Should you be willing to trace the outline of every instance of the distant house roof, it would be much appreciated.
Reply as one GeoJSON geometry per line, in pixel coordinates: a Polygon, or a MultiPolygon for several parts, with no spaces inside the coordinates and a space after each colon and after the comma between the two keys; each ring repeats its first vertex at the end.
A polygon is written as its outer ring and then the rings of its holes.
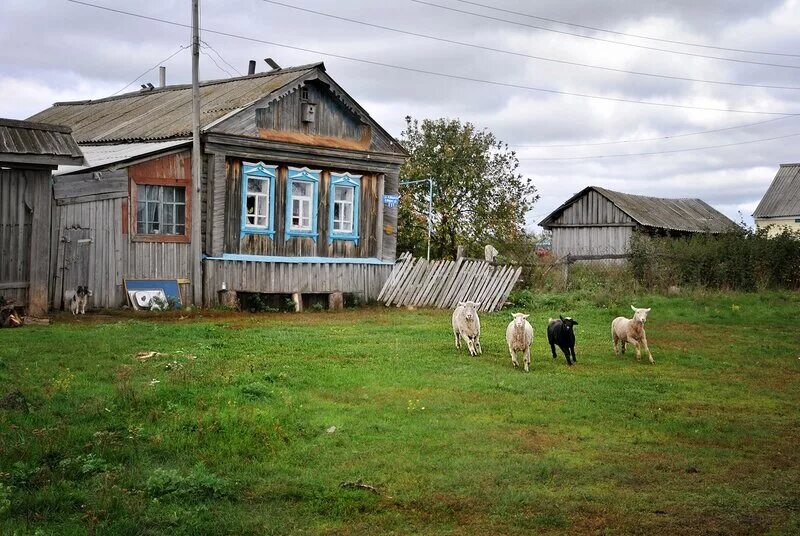
{"type": "Polygon", "coordinates": [[[800,162],[791,164],[781,164],[776,176],[753,213],[754,218],[784,217],[800,215],[800,162]]]}
{"type": "Polygon", "coordinates": [[[11,164],[28,164],[54,166],[61,164],[68,164],[79,165],[85,162],[80,148],[71,134],[71,129],[65,126],[7,119],[0,119],[0,163],[11,164]]]}
{"type": "Polygon", "coordinates": [[[127,163],[159,152],[177,149],[183,146],[191,145],[191,139],[178,139],[156,142],[142,142],[100,145],[85,145],[81,146],[85,160],[85,165],[61,165],[53,175],[61,175],[78,172],[86,172],[114,165],[121,166],[127,163]]]}
{"type": "Polygon", "coordinates": [[[675,199],[651,197],[618,192],[595,186],[589,186],[573,196],[538,224],[546,228],[555,221],[567,207],[592,189],[607,199],[637,223],[647,227],[676,231],[718,233],[729,231],[735,228],[735,223],[727,217],[700,199],[690,198],[675,199]]]}

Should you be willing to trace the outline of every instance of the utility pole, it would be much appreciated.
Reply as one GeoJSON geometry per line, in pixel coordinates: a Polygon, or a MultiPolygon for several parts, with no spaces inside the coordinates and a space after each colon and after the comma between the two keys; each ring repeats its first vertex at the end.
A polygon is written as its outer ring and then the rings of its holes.
{"type": "Polygon", "coordinates": [[[202,306],[202,288],[203,282],[201,256],[201,188],[202,154],[200,142],[200,106],[199,73],[200,40],[199,29],[199,0],[192,0],[192,122],[193,138],[191,160],[192,172],[191,219],[190,254],[191,258],[192,288],[193,302],[195,306],[202,306]]]}
{"type": "Polygon", "coordinates": [[[433,177],[424,179],[400,182],[400,186],[422,183],[423,182],[428,182],[429,187],[428,204],[428,220],[427,243],[427,260],[430,261],[431,249],[431,239],[433,223],[432,217],[433,185],[433,177]]]}

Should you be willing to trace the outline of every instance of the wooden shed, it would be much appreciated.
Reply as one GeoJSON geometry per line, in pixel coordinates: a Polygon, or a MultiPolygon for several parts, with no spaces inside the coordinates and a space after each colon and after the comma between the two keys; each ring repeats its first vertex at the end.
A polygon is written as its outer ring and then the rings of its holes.
{"type": "Polygon", "coordinates": [[[97,100],[60,103],[32,117],[37,120],[54,121],[70,125],[87,158],[87,166],[61,168],[55,182],[54,255],[52,269],[56,276],[52,292],[57,306],[61,290],[82,281],[93,289],[95,305],[114,307],[124,303],[123,280],[129,278],[186,280],[190,297],[201,291],[203,305],[215,305],[220,289],[271,294],[307,293],[311,294],[354,293],[366,299],[376,298],[395,261],[398,175],[407,153],[318,63],[201,83],[201,108],[203,169],[200,192],[191,189],[191,85],[172,85],[97,100]],[[196,257],[202,258],[199,271],[192,268],[196,257]],[[191,207],[199,204],[199,217],[193,217],[191,207]]]}
{"type": "Polygon", "coordinates": [[[772,236],[780,233],[785,229],[800,233],[800,164],[795,162],[790,164],[781,164],[775,177],[753,213],[757,229],[766,229],[768,234],[772,236]]]}
{"type": "Polygon", "coordinates": [[[0,295],[23,304],[30,315],[40,315],[48,310],[48,285],[50,278],[51,174],[60,164],[79,165],[84,163],[83,156],[68,127],[23,121],[0,119],[0,295]]]}
{"type": "Polygon", "coordinates": [[[655,235],[680,236],[696,233],[720,233],[735,230],[735,223],[702,200],[689,198],[677,199],[649,197],[618,192],[590,185],[573,196],[540,222],[539,226],[552,231],[552,252],[559,257],[567,255],[614,256],[628,253],[630,240],[634,230],[655,235]]]}

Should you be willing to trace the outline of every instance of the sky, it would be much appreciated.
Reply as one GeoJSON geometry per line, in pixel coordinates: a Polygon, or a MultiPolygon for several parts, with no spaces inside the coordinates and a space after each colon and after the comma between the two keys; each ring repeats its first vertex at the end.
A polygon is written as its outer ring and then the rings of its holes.
{"type": "MultiPolygon", "coordinates": [[[[406,118],[455,118],[488,129],[518,152],[521,173],[532,178],[541,197],[527,216],[529,230],[575,192],[591,184],[635,194],[669,197],[699,197],[736,221],[752,224],[751,214],[782,162],[799,162],[800,116],[800,94],[800,0],[571,0],[423,0],[280,0],[201,0],[201,28],[272,42],[260,43],[204,31],[200,71],[203,81],[246,73],[248,60],[258,59],[258,71],[270,69],[262,59],[272,57],[283,67],[324,61],[329,74],[392,134],[399,138],[406,118]],[[657,75],[645,76],[548,61],[540,58],[657,75]],[[387,64],[430,73],[397,69],[387,64]],[[648,101],[660,106],[623,101],[648,101]]],[[[3,0],[0,10],[0,117],[24,119],[58,101],[95,98],[138,89],[140,83],[158,81],[157,65],[166,65],[168,84],[190,82],[189,30],[61,0],[3,0]]],[[[189,24],[191,0],[85,0],[90,3],[189,24]]]]}

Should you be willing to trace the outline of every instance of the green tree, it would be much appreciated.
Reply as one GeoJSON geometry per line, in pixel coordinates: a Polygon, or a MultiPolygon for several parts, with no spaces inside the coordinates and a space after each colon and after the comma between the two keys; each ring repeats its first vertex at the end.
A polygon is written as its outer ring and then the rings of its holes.
{"type": "MultiPolygon", "coordinates": [[[[405,182],[433,177],[433,229],[431,241],[431,258],[454,258],[459,245],[465,246],[469,256],[481,256],[484,244],[492,243],[502,251],[502,245],[525,239],[524,217],[538,198],[533,182],[518,172],[519,162],[515,152],[486,129],[480,130],[470,123],[446,119],[419,121],[406,116],[407,127],[401,134],[401,142],[411,156],[401,169],[400,180],[405,182]]],[[[410,251],[416,256],[425,256],[427,241],[428,184],[421,183],[401,188],[398,230],[398,252],[410,251]]]]}

